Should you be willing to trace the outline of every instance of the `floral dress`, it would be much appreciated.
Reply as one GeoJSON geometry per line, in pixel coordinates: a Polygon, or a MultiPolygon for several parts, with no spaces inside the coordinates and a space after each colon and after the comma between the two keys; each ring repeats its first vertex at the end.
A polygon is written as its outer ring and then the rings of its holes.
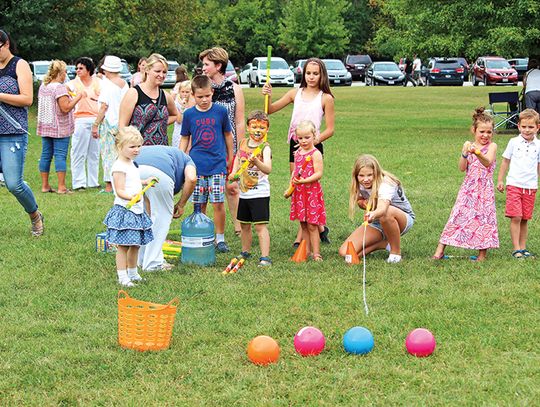
{"type": "MultiPolygon", "coordinates": [[[[291,198],[291,203],[290,220],[297,220],[311,224],[322,225],[326,225],[326,214],[323,193],[319,180],[308,184],[297,184],[291,198]]],[[[301,169],[308,156],[312,157],[316,150],[315,148],[306,154],[300,154],[300,150],[296,151],[294,160],[295,166],[295,175],[298,174],[299,169],[301,169]]],[[[313,159],[311,158],[302,173],[302,178],[306,178],[314,174],[314,170],[313,159]]]]}
{"type": "MultiPolygon", "coordinates": [[[[499,247],[493,176],[496,165],[495,159],[487,169],[481,162],[475,154],[469,154],[467,159],[468,163],[465,178],[460,189],[449,219],[441,235],[440,243],[447,245],[469,249],[480,250],[499,247]]],[[[489,148],[489,144],[480,149],[484,155],[489,148]]]]}

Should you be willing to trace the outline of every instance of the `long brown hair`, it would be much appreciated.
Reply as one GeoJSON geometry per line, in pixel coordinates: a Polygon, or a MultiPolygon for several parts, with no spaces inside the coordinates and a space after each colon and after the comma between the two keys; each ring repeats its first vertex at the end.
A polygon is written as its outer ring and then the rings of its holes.
{"type": "Polygon", "coordinates": [[[311,63],[318,64],[320,72],[319,87],[322,92],[331,95],[333,98],[334,96],[331,91],[329,81],[328,75],[325,64],[323,63],[321,59],[312,57],[314,58],[310,58],[305,62],[302,73],[302,77],[300,85],[300,88],[307,88],[307,82],[305,78],[307,66],[311,63]]]}
{"type": "Polygon", "coordinates": [[[370,197],[368,203],[370,210],[376,209],[377,205],[379,189],[385,177],[392,182],[399,186],[401,183],[399,179],[394,175],[382,169],[377,159],[373,155],[367,154],[363,154],[358,156],[353,166],[351,183],[350,187],[349,208],[349,217],[352,219],[357,208],[357,203],[360,193],[359,183],[357,178],[361,169],[366,167],[372,169],[374,177],[373,179],[370,197]]]}

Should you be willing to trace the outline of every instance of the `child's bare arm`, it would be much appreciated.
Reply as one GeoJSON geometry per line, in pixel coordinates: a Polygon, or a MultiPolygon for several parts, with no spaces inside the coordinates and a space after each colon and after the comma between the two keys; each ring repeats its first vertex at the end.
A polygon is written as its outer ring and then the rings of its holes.
{"type": "Polygon", "coordinates": [[[477,154],[476,155],[479,160],[486,168],[490,166],[496,158],[497,145],[495,143],[491,143],[485,155],[473,144],[472,144],[470,149],[471,153],[477,154]]]}
{"type": "Polygon", "coordinates": [[[263,161],[262,161],[257,157],[253,157],[250,161],[261,171],[265,174],[269,175],[272,169],[271,155],[271,151],[270,146],[267,146],[263,148],[262,156],[263,154],[263,161]]]}
{"type": "Polygon", "coordinates": [[[234,161],[233,167],[228,177],[229,180],[234,180],[234,176],[238,170],[240,166],[239,161],[240,163],[239,151],[238,151],[234,161]]]}
{"type": "Polygon", "coordinates": [[[190,141],[191,136],[189,135],[186,136],[182,135],[181,137],[180,146],[180,150],[181,150],[186,153],[188,152],[189,141],[190,141]]]}
{"type": "Polygon", "coordinates": [[[119,172],[115,171],[112,175],[113,177],[113,181],[115,188],[116,195],[121,198],[125,200],[131,200],[134,196],[127,193],[125,189],[125,184],[126,174],[123,172],[119,172]]]}
{"type": "Polygon", "coordinates": [[[232,132],[229,131],[224,133],[225,137],[227,162],[227,168],[230,168],[233,158],[234,158],[233,153],[233,136],[232,132]]]}
{"type": "Polygon", "coordinates": [[[504,191],[504,180],[503,182],[504,176],[505,176],[509,166],[510,160],[506,158],[503,157],[503,158],[500,169],[498,175],[497,185],[497,189],[500,193],[504,191]]]}

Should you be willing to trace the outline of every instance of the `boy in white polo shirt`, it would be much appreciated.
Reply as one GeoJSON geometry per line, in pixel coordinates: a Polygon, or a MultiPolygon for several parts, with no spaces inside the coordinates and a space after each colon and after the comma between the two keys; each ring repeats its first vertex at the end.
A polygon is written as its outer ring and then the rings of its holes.
{"type": "Polygon", "coordinates": [[[503,154],[503,160],[499,171],[497,187],[500,193],[504,191],[503,178],[509,168],[506,180],[506,189],[507,193],[505,215],[511,219],[510,231],[513,248],[512,256],[516,258],[524,258],[533,256],[526,248],[526,243],[528,231],[528,220],[532,218],[536,193],[538,186],[538,175],[540,171],[540,142],[537,138],[537,134],[540,128],[540,115],[532,109],[525,109],[519,116],[518,128],[520,131],[520,135],[510,140],[503,154]]]}

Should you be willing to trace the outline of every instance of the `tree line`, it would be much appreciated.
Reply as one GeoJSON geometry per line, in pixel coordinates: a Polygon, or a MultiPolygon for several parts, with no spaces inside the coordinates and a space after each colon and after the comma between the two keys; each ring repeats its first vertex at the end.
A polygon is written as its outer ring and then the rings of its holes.
{"type": "Polygon", "coordinates": [[[273,45],[275,55],[284,57],[288,60],[312,56],[342,58],[347,53],[367,53],[377,59],[394,59],[415,53],[422,57],[437,56],[463,56],[471,60],[482,54],[516,57],[540,54],[540,2],[536,0],[456,0],[450,1],[414,0],[117,0],[6,0],[0,18],[0,27],[10,32],[18,44],[19,55],[29,60],[58,58],[70,61],[82,55],[98,58],[110,52],[132,62],[155,51],[184,63],[195,63],[201,50],[217,45],[227,49],[233,62],[238,66],[257,56],[266,55],[266,45],[273,45]]]}

